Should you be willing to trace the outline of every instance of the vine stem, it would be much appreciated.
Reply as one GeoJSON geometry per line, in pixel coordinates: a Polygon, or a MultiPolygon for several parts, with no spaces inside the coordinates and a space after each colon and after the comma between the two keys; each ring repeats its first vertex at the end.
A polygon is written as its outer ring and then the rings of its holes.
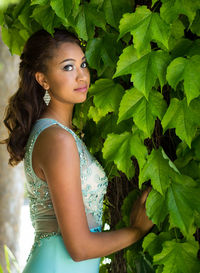
{"type": "Polygon", "coordinates": [[[111,174],[114,166],[113,164],[109,172],[108,177],[108,181],[109,179],[111,174]]]}
{"type": "Polygon", "coordinates": [[[176,240],[177,243],[178,241],[177,231],[176,228],[174,228],[176,240]]]}
{"type": "Polygon", "coordinates": [[[156,145],[153,138],[152,137],[152,141],[154,149],[156,149],[156,145]]]}
{"type": "Polygon", "coordinates": [[[160,1],[158,1],[154,6],[152,10],[152,12],[156,11],[156,10],[160,3],[160,1]]]}

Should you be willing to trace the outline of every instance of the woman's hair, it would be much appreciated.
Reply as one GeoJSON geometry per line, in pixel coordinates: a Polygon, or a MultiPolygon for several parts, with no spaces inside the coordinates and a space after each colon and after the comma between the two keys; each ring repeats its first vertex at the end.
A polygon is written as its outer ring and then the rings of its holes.
{"type": "Polygon", "coordinates": [[[32,127],[33,125],[43,112],[46,106],[43,98],[45,91],[41,85],[35,80],[35,73],[40,72],[45,73],[47,70],[47,61],[53,57],[58,46],[65,42],[71,42],[79,45],[81,44],[78,38],[66,30],[55,29],[53,36],[44,30],[40,30],[33,34],[28,40],[25,45],[23,52],[20,57],[21,61],[19,65],[19,87],[17,91],[9,100],[5,112],[5,116],[4,123],[8,130],[9,135],[8,138],[0,142],[0,144],[7,144],[7,149],[10,155],[9,162],[11,166],[17,165],[24,157],[26,144],[32,127]]]}

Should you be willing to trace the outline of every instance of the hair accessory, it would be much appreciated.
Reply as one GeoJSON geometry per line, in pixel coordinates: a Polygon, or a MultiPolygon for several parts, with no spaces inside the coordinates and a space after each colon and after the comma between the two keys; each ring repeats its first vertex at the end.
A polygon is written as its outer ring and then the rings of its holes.
{"type": "Polygon", "coordinates": [[[47,106],[48,106],[49,102],[50,102],[51,98],[49,94],[48,90],[45,90],[45,94],[43,98],[44,101],[47,106]]]}

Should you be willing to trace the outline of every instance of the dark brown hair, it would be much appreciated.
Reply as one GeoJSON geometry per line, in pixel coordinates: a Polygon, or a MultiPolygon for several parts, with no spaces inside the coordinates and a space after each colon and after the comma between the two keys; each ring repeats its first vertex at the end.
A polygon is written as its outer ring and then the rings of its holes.
{"type": "Polygon", "coordinates": [[[20,79],[19,83],[19,87],[16,93],[10,97],[5,112],[5,116],[4,123],[8,130],[9,135],[8,138],[0,142],[2,144],[7,144],[7,149],[10,155],[9,164],[13,166],[17,165],[24,157],[26,144],[32,127],[33,125],[43,112],[46,106],[43,98],[45,91],[35,78],[35,73],[40,72],[45,73],[47,70],[47,61],[54,56],[55,51],[62,42],[71,42],[80,45],[79,39],[74,35],[66,30],[55,29],[53,36],[44,30],[40,30],[33,34],[28,40],[25,45],[23,52],[20,57],[21,61],[19,67],[19,75],[20,79]]]}

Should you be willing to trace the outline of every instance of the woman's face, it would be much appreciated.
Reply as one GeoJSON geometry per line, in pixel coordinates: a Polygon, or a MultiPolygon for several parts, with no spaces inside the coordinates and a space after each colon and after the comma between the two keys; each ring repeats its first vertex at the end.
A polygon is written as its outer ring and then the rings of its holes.
{"type": "Polygon", "coordinates": [[[65,42],[60,45],[55,51],[54,57],[48,61],[47,66],[47,73],[45,73],[45,79],[48,85],[46,89],[49,91],[51,97],[52,103],[56,100],[60,102],[73,104],[82,102],[86,100],[88,90],[90,82],[90,76],[85,56],[81,48],[75,43],[65,42]]]}

